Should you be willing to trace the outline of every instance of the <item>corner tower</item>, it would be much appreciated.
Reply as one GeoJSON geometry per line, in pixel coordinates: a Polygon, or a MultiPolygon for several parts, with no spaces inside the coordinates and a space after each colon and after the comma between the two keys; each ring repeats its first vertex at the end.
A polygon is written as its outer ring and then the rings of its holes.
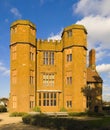
{"type": "Polygon", "coordinates": [[[63,83],[64,81],[64,107],[70,111],[78,112],[85,111],[86,105],[85,97],[84,97],[82,92],[81,94],[81,90],[86,84],[86,59],[87,45],[87,41],[86,36],[87,38],[87,32],[84,26],[75,24],[70,26],[69,26],[65,28],[62,34],[63,48],[63,61],[64,79],[63,83]]]}
{"type": "Polygon", "coordinates": [[[11,74],[10,72],[11,77],[10,82],[10,108],[9,106],[10,112],[18,111],[16,112],[26,112],[31,111],[31,110],[35,105],[35,91],[34,93],[35,87],[35,83],[36,85],[35,78],[35,73],[36,67],[35,69],[36,55],[35,56],[36,48],[36,28],[34,24],[27,20],[17,20],[11,24],[10,30],[11,34],[10,45],[10,68],[11,74]]]}

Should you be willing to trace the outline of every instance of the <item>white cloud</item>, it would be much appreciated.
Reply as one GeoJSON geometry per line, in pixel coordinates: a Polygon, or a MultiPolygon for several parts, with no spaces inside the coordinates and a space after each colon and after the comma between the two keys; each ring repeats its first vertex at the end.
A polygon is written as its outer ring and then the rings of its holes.
{"type": "Polygon", "coordinates": [[[109,85],[105,85],[103,88],[103,91],[107,92],[106,93],[106,95],[109,91],[110,93],[110,86],[109,85]]]}
{"type": "Polygon", "coordinates": [[[110,101],[110,94],[105,94],[102,96],[104,101],[110,101]]]}
{"type": "Polygon", "coordinates": [[[61,31],[56,34],[52,33],[50,35],[48,38],[48,40],[61,40],[61,36],[63,29],[61,29],[61,31]]]}
{"type": "Polygon", "coordinates": [[[103,84],[102,92],[103,90],[103,95],[102,96],[104,101],[110,101],[110,85],[108,84],[104,85],[103,84]]]}
{"type": "Polygon", "coordinates": [[[22,18],[22,16],[17,8],[11,8],[10,11],[12,14],[15,14],[13,15],[20,19],[22,18]]]}
{"type": "Polygon", "coordinates": [[[96,68],[99,73],[101,73],[104,72],[102,73],[106,72],[110,72],[110,64],[100,64],[102,65],[98,65],[96,68]]]}
{"type": "Polygon", "coordinates": [[[88,36],[89,48],[94,47],[95,47],[99,44],[101,48],[105,49],[103,48],[107,49],[109,48],[110,50],[110,43],[109,45],[110,41],[110,35],[109,37],[110,31],[110,18],[107,18],[99,16],[94,16],[96,17],[90,16],[86,16],[88,17],[84,17],[82,20],[78,21],[77,20],[77,24],[83,24],[86,28],[88,32],[88,36]]]}
{"type": "Polygon", "coordinates": [[[1,75],[8,76],[9,76],[10,72],[10,70],[5,67],[1,61],[0,64],[0,69],[1,75]]]}
{"type": "Polygon", "coordinates": [[[107,52],[103,50],[99,51],[97,51],[96,55],[96,59],[97,61],[102,60],[103,60],[103,59],[107,54],[107,52]]]}
{"type": "Polygon", "coordinates": [[[87,16],[93,14],[91,15],[97,16],[95,15],[105,16],[103,17],[108,16],[110,16],[110,9],[109,4],[110,6],[110,0],[80,0],[77,4],[73,5],[73,10],[75,8],[74,12],[77,13],[81,14],[83,16],[87,16]]]}
{"type": "Polygon", "coordinates": [[[10,70],[8,70],[6,69],[3,73],[4,76],[9,76],[10,74],[10,70]]]}
{"type": "Polygon", "coordinates": [[[73,9],[74,13],[76,13],[82,15],[83,17],[83,18],[75,23],[79,24],[83,24],[86,28],[88,32],[88,49],[95,48],[97,52],[96,56],[98,61],[106,57],[107,53],[105,50],[106,49],[110,49],[110,35],[109,37],[110,31],[110,10],[109,6],[110,4],[110,0],[81,0],[74,5],[73,4],[73,9]]]}

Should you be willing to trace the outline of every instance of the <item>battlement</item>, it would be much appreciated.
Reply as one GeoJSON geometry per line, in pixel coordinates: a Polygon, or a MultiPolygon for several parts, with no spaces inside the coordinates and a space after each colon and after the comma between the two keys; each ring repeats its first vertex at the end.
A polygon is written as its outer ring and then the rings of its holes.
{"type": "Polygon", "coordinates": [[[42,44],[60,44],[61,42],[61,40],[54,40],[50,39],[52,40],[44,39],[45,40],[41,39],[37,39],[37,43],[42,44]]]}

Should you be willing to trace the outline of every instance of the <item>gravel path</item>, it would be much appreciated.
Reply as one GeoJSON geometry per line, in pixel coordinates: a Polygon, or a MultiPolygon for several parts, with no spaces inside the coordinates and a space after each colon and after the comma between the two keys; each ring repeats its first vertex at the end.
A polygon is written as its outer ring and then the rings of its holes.
{"type": "Polygon", "coordinates": [[[1,122],[0,120],[0,126],[3,125],[15,123],[19,123],[22,122],[22,118],[20,117],[11,117],[10,118],[9,113],[0,113],[0,118],[1,122]]]}
{"type": "Polygon", "coordinates": [[[51,130],[49,129],[36,127],[36,126],[27,125],[22,122],[22,118],[20,117],[9,117],[9,113],[0,113],[0,130],[51,130]]]}

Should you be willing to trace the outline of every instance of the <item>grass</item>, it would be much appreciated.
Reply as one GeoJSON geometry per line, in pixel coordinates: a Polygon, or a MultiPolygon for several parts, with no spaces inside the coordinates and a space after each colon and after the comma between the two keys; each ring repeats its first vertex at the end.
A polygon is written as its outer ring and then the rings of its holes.
{"type": "Polygon", "coordinates": [[[10,114],[10,117],[21,117],[27,115],[27,113],[23,112],[14,112],[10,114]]]}
{"type": "Polygon", "coordinates": [[[110,128],[110,117],[103,117],[102,119],[96,120],[88,121],[90,125],[90,126],[94,128],[94,127],[99,128],[103,128],[109,126],[109,130],[110,128]]]}

